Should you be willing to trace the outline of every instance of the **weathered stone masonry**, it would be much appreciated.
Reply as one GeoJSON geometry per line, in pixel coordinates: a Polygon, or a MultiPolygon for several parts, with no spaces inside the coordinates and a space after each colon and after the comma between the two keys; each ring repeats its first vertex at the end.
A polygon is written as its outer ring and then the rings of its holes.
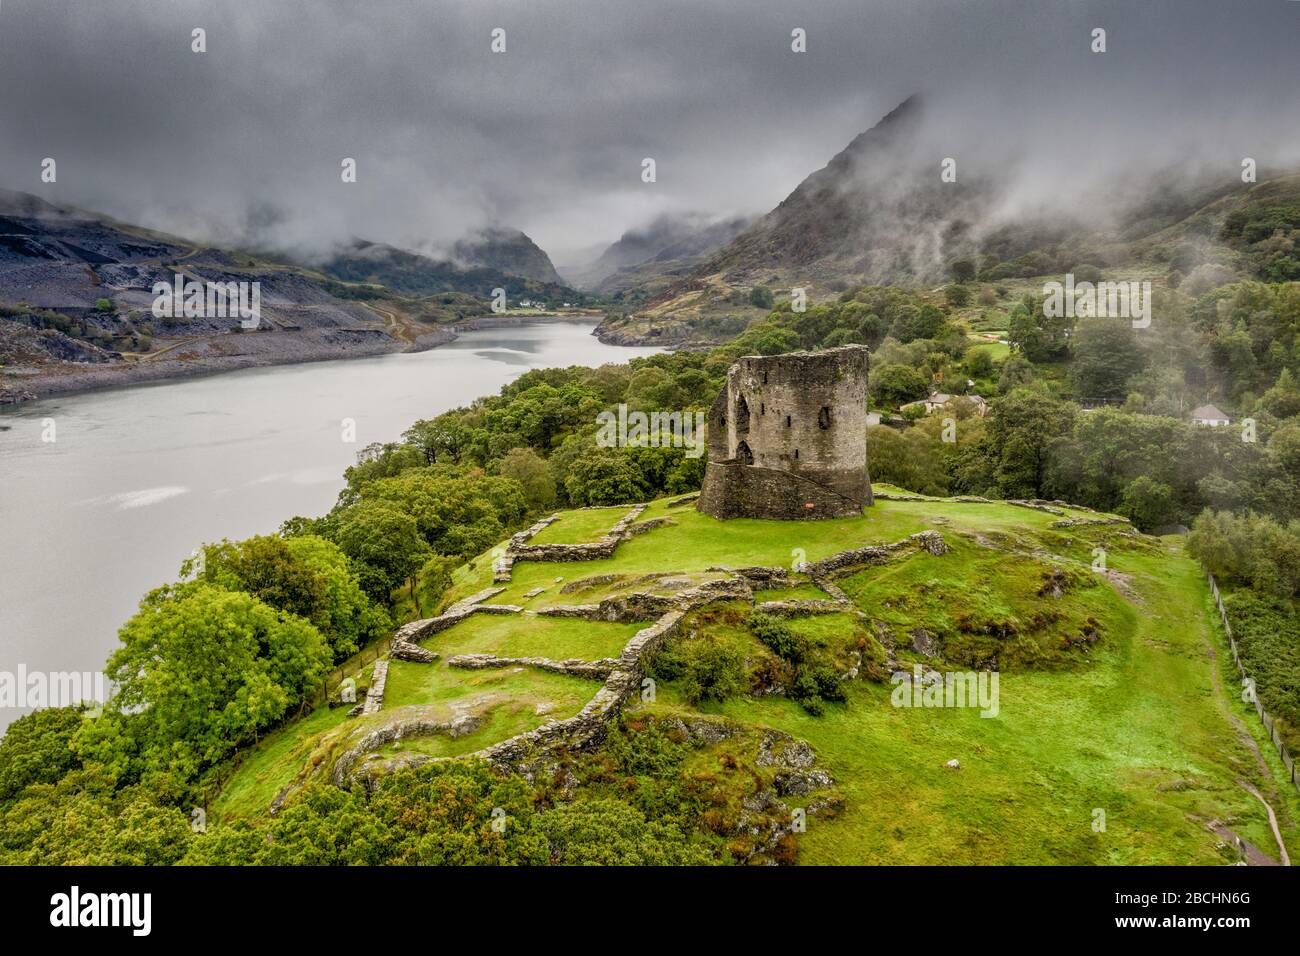
{"type": "Polygon", "coordinates": [[[746,517],[793,520],[854,516],[873,503],[866,451],[866,410],[869,352],[864,346],[847,346],[830,350],[742,358],[729,369],[727,382],[710,409],[708,430],[709,456],[697,510],[720,519],[746,517]]]}

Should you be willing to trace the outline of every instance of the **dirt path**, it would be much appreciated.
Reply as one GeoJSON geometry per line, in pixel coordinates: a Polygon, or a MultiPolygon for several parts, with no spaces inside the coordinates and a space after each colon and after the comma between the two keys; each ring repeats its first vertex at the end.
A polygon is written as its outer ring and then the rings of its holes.
{"type": "Polygon", "coordinates": [[[1237,848],[1247,866],[1262,866],[1275,867],[1279,865],[1277,861],[1251,842],[1242,837],[1234,830],[1217,820],[1203,821],[1207,828],[1226,844],[1233,846],[1237,848]]]}
{"type": "Polygon", "coordinates": [[[1285,845],[1281,835],[1277,819],[1272,807],[1263,797],[1258,790],[1244,780],[1238,780],[1239,785],[1258,799],[1265,807],[1271,828],[1279,849],[1282,866],[1290,866],[1290,859],[1285,845]]]}
{"type": "Polygon", "coordinates": [[[381,316],[387,324],[387,331],[395,337],[409,345],[415,345],[417,334],[414,329],[414,323],[407,317],[397,311],[368,303],[364,303],[365,307],[381,316]]]}

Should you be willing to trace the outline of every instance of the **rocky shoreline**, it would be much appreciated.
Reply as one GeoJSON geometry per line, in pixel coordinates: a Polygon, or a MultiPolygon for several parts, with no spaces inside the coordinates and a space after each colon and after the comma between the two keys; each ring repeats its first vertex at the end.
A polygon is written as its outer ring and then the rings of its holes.
{"type": "Polygon", "coordinates": [[[670,351],[707,351],[717,346],[720,342],[690,337],[688,328],[665,325],[650,325],[643,331],[639,331],[628,325],[613,323],[607,318],[599,323],[592,333],[603,344],[615,346],[634,347],[646,346],[663,348],[670,351]]]}
{"type": "Polygon", "coordinates": [[[395,352],[432,348],[453,340],[455,335],[412,349],[385,334],[363,336],[354,341],[333,343],[296,341],[292,349],[241,353],[196,355],[186,352],[176,359],[151,361],[126,361],[96,364],[64,362],[41,366],[29,366],[29,374],[18,374],[8,371],[0,379],[0,407],[53,397],[219,374],[235,370],[383,355],[395,352]]]}
{"type": "Polygon", "coordinates": [[[408,344],[380,330],[330,330],[327,334],[282,332],[235,336],[223,335],[174,345],[176,357],[145,361],[122,361],[110,363],[61,362],[21,369],[0,369],[0,408],[47,398],[225,373],[243,369],[368,357],[394,353],[426,351],[454,342],[461,332],[517,327],[537,322],[567,322],[588,323],[600,318],[594,315],[539,315],[535,316],[488,316],[471,319],[450,327],[433,329],[408,344]],[[229,354],[231,346],[241,347],[239,353],[229,354]]]}

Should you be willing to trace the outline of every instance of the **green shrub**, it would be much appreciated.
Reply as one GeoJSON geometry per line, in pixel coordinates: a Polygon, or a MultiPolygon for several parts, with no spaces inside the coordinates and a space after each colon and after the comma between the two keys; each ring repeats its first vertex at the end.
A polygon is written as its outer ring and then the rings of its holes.
{"type": "Polygon", "coordinates": [[[720,702],[743,693],[748,685],[744,651],[738,647],[706,637],[678,641],[668,647],[656,661],[655,672],[664,679],[678,681],[684,696],[692,705],[711,700],[720,702]]]}
{"type": "Polygon", "coordinates": [[[825,700],[843,701],[845,697],[837,669],[829,655],[817,648],[805,637],[795,632],[785,620],[763,613],[755,613],[749,617],[749,630],[764,644],[790,666],[785,682],[787,695],[798,702],[810,713],[816,716],[823,714],[825,700]]]}

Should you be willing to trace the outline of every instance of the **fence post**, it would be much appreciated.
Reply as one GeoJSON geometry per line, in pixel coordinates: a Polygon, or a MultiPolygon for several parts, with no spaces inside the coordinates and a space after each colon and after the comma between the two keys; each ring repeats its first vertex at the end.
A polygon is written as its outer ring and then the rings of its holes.
{"type": "MultiPolygon", "coordinates": [[[[1260,720],[1290,775],[1291,783],[1300,791],[1300,765],[1291,755],[1283,742],[1275,720],[1265,711],[1256,691],[1253,703],[1260,720]]],[[[1207,570],[1206,574],[1210,589],[1220,614],[1221,619],[1237,668],[1243,679],[1250,679],[1240,655],[1218,585],[1212,573],[1207,570]]]]}

